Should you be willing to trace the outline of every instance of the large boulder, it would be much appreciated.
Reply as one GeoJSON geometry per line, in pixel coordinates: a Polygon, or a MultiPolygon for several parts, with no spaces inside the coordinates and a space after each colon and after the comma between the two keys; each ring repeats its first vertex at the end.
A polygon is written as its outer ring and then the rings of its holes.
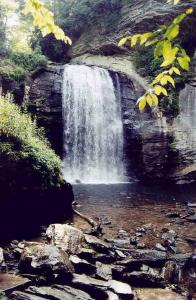
{"type": "Polygon", "coordinates": [[[72,273],[74,270],[72,263],[69,260],[67,253],[59,249],[55,246],[41,243],[27,243],[25,247],[21,256],[19,267],[22,272],[27,272],[39,274],[43,274],[49,276],[53,274],[57,274],[72,273]]]}
{"type": "Polygon", "coordinates": [[[84,240],[84,235],[81,230],[78,229],[72,226],[65,224],[53,224],[48,227],[46,231],[46,235],[51,244],[52,244],[65,251],[72,254],[76,254],[80,252],[81,247],[84,240]]]}

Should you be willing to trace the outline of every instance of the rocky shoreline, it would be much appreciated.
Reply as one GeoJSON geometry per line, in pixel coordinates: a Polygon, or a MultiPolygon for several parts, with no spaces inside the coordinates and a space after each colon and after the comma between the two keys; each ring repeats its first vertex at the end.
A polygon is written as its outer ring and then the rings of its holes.
{"type": "MultiPolygon", "coordinates": [[[[141,227],[136,228],[134,235],[127,231],[122,229],[117,232],[118,238],[106,239],[101,233],[102,225],[96,230],[80,230],[72,224],[53,224],[43,230],[41,241],[13,241],[7,246],[0,249],[0,265],[1,269],[0,280],[0,288],[2,292],[0,299],[27,300],[42,300],[47,299],[58,300],[81,299],[85,300],[95,299],[99,300],[104,299],[114,300],[119,299],[150,300],[177,300],[194,299],[196,257],[193,252],[185,253],[179,253],[176,248],[177,233],[172,229],[163,229],[161,235],[161,242],[156,244],[153,249],[148,249],[144,243],[140,242],[140,238],[151,235],[154,229],[153,224],[145,224],[141,227]]],[[[194,211],[194,204],[190,209],[194,211]]],[[[170,214],[169,218],[176,217],[170,214]]],[[[105,220],[105,225],[110,222],[105,220]]]]}

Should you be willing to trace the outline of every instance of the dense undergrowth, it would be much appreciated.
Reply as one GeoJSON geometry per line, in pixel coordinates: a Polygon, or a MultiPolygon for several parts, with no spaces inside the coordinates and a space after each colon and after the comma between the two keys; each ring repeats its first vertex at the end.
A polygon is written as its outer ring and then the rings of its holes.
{"type": "Polygon", "coordinates": [[[0,186],[7,191],[12,191],[20,189],[26,190],[29,189],[37,189],[43,191],[52,186],[60,186],[63,181],[61,174],[61,161],[55,153],[50,147],[50,145],[44,135],[43,130],[38,128],[35,121],[32,120],[29,114],[21,111],[21,108],[12,102],[12,95],[3,96],[0,92],[0,186]]]}
{"type": "Polygon", "coordinates": [[[43,55],[42,55],[40,51],[32,51],[28,53],[22,52],[16,52],[11,51],[1,60],[0,65],[0,74],[5,80],[13,79],[17,81],[22,81],[28,73],[40,67],[45,67],[47,64],[47,58],[43,55]]]}

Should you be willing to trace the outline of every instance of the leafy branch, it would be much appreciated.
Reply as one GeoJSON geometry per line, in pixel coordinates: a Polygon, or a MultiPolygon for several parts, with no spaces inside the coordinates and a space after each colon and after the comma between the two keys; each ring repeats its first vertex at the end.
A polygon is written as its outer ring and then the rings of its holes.
{"type": "MultiPolygon", "coordinates": [[[[164,68],[164,71],[159,73],[156,77],[148,86],[146,91],[144,95],[138,99],[137,103],[141,111],[143,111],[147,104],[151,107],[154,106],[158,106],[159,101],[158,97],[162,95],[167,96],[168,94],[167,87],[170,85],[175,88],[175,77],[176,75],[180,76],[182,71],[188,71],[190,63],[190,58],[182,47],[174,40],[179,36],[180,28],[180,23],[189,15],[193,13],[193,9],[189,8],[183,13],[177,16],[172,22],[169,26],[163,25],[157,30],[153,32],[148,32],[141,34],[136,34],[132,36],[128,36],[121,39],[117,45],[122,46],[128,43],[132,48],[138,44],[143,45],[147,47],[153,45],[154,49],[154,60],[162,58],[163,60],[159,68],[164,68]]],[[[171,3],[178,4],[181,0],[169,0],[166,2],[171,3]]]]}
{"type": "Polygon", "coordinates": [[[54,14],[45,7],[43,3],[39,0],[27,0],[25,6],[24,10],[24,14],[29,14],[29,13],[33,16],[34,22],[33,22],[35,27],[36,25],[41,31],[43,36],[45,36],[51,33],[54,35],[57,40],[61,40],[67,44],[72,44],[72,42],[70,38],[64,34],[64,32],[60,27],[55,24],[54,18],[54,14]]]}

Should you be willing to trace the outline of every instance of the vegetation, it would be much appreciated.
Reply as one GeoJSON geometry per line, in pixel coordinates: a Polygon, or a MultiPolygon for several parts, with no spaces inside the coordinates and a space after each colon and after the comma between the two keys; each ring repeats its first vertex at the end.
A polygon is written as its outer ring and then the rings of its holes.
{"type": "Polygon", "coordinates": [[[12,52],[8,53],[6,59],[2,60],[0,64],[0,74],[6,79],[13,79],[17,81],[19,81],[23,80],[26,74],[34,70],[39,67],[45,67],[47,64],[47,58],[38,51],[31,51],[30,53],[18,52],[12,52]]]}
{"type": "Polygon", "coordinates": [[[56,186],[60,185],[62,181],[61,174],[61,161],[50,147],[49,143],[45,137],[42,129],[39,129],[36,124],[27,113],[21,111],[19,107],[12,102],[12,95],[3,96],[1,93],[0,98],[0,175],[0,182],[2,187],[7,187],[7,190],[13,190],[18,187],[24,189],[37,189],[44,190],[52,186],[56,186]]]}
{"type": "MultiPolygon", "coordinates": [[[[163,25],[157,30],[153,32],[146,32],[142,34],[136,34],[132,36],[128,36],[123,38],[119,41],[119,46],[123,46],[128,42],[130,42],[130,46],[134,47],[139,41],[140,45],[145,45],[146,47],[153,46],[154,48],[154,60],[161,60],[160,68],[163,68],[163,72],[159,72],[151,83],[148,87],[146,92],[143,96],[138,99],[138,104],[141,111],[145,108],[147,103],[151,108],[153,105],[157,106],[159,101],[158,100],[158,96],[162,95],[167,96],[169,91],[167,90],[170,85],[175,88],[175,77],[176,75],[180,76],[182,71],[189,71],[190,58],[180,44],[176,40],[179,35],[180,29],[180,24],[188,15],[193,13],[193,9],[189,8],[183,13],[176,17],[169,26],[163,25]]],[[[166,2],[174,2],[174,4],[178,4],[181,0],[169,0],[166,2]]]]}

